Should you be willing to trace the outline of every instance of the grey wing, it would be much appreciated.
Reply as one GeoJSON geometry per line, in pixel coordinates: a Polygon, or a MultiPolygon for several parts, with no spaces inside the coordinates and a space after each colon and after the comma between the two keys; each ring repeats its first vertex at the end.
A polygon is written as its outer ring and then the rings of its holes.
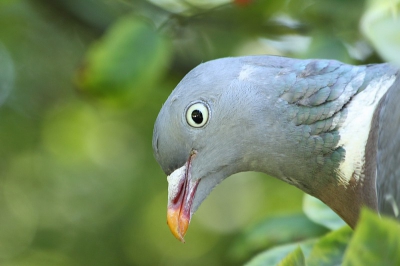
{"type": "Polygon", "coordinates": [[[346,105],[352,98],[363,86],[365,78],[365,66],[354,66],[348,65],[332,60],[304,60],[300,61],[294,61],[285,75],[277,75],[279,84],[281,88],[279,98],[284,101],[278,101],[278,103],[286,106],[279,109],[286,111],[285,116],[289,123],[294,123],[297,127],[294,133],[290,132],[290,138],[298,142],[300,146],[307,147],[306,157],[315,158],[319,166],[318,172],[323,173],[337,167],[338,163],[343,160],[345,153],[344,149],[338,145],[339,139],[339,134],[338,130],[345,119],[347,114],[346,105]]]}
{"type": "Polygon", "coordinates": [[[400,77],[397,73],[397,79],[389,90],[383,103],[379,119],[379,123],[377,161],[377,185],[378,207],[381,213],[396,217],[400,220],[399,210],[400,212],[400,129],[400,77]]]}
{"type": "MultiPolygon", "coordinates": [[[[365,74],[365,66],[358,67],[344,64],[333,60],[305,60],[303,68],[295,67],[294,73],[289,73],[295,75],[294,82],[283,91],[280,97],[289,103],[295,105],[294,110],[296,110],[296,116],[294,120],[297,125],[305,124],[309,125],[319,122],[318,129],[323,124],[330,125],[336,114],[340,114],[340,112],[344,107],[359,90],[363,86],[365,74]]],[[[336,117],[336,121],[341,120],[336,117]]]]}

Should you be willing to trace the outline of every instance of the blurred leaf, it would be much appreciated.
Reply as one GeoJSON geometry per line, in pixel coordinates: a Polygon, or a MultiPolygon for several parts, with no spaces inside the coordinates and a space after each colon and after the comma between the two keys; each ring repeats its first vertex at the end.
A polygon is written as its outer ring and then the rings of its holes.
{"type": "Polygon", "coordinates": [[[227,180],[215,188],[216,192],[209,195],[206,201],[202,204],[202,208],[198,210],[196,217],[197,222],[201,223],[208,230],[218,232],[222,232],[226,234],[236,232],[249,224],[250,221],[260,210],[256,207],[260,201],[266,201],[265,194],[263,188],[265,178],[266,177],[254,172],[242,172],[229,177],[227,180]],[[240,191],[240,197],[237,196],[233,191],[240,191]],[[240,208],[240,212],[236,211],[240,208]]]}
{"type": "MultiPolygon", "coordinates": [[[[280,13],[285,4],[283,1],[252,1],[244,7],[237,4],[225,5],[218,8],[207,10],[201,10],[201,14],[190,16],[183,16],[179,15],[173,16],[164,25],[162,29],[173,41],[174,54],[179,64],[185,68],[185,73],[199,63],[221,57],[226,57],[234,55],[237,50],[250,41],[256,40],[260,37],[264,37],[275,38],[283,34],[293,34],[299,31],[280,22],[271,19],[276,13],[280,13]]],[[[249,51],[251,55],[255,51],[249,51]]]]}
{"type": "Polygon", "coordinates": [[[361,214],[360,220],[354,233],[354,236],[350,242],[348,250],[346,252],[343,265],[345,266],[370,265],[376,265],[395,266],[400,265],[400,224],[392,219],[383,217],[381,218],[370,210],[364,209],[361,214]]]}
{"type": "Polygon", "coordinates": [[[276,265],[289,254],[295,250],[300,247],[302,251],[304,257],[307,257],[316,241],[317,240],[313,239],[297,243],[274,247],[256,256],[249,261],[245,266],[259,266],[272,265],[276,265]]]}
{"type": "Polygon", "coordinates": [[[327,235],[319,239],[312,248],[311,252],[306,261],[308,266],[324,266],[341,265],[342,259],[348,243],[349,242],[353,232],[351,228],[347,226],[345,227],[327,234],[327,235]]]}
{"type": "Polygon", "coordinates": [[[348,42],[358,39],[360,34],[359,33],[358,26],[359,20],[362,14],[362,8],[359,8],[364,4],[364,0],[354,0],[350,1],[344,0],[326,0],[322,1],[316,0],[290,0],[287,5],[287,9],[290,15],[306,24],[314,33],[314,37],[324,33],[329,35],[324,37],[338,38],[348,42]]]}
{"type": "Polygon", "coordinates": [[[81,103],[76,103],[65,106],[59,106],[50,112],[44,121],[43,132],[43,147],[49,151],[54,156],[52,157],[68,164],[86,162],[86,159],[91,156],[88,151],[88,141],[90,140],[92,128],[96,127],[100,120],[96,112],[88,106],[81,103]]]}
{"type": "Polygon", "coordinates": [[[27,250],[31,244],[37,231],[38,216],[30,198],[18,187],[11,187],[3,182],[0,191],[0,213],[1,211],[0,222],[1,226],[0,231],[0,261],[6,258],[11,258],[27,250]]]}
{"type": "Polygon", "coordinates": [[[300,247],[298,247],[298,248],[285,257],[278,265],[281,266],[305,266],[305,260],[304,255],[300,247]]]}
{"type": "MultiPolygon", "coordinates": [[[[50,4],[62,6],[66,10],[78,17],[83,21],[92,26],[102,29],[104,29],[120,16],[123,14],[123,9],[121,6],[122,1],[107,1],[87,0],[83,1],[77,0],[52,0],[47,3],[48,5],[52,5],[50,4]]],[[[126,5],[122,6],[126,9],[126,5]]]]}
{"type": "Polygon", "coordinates": [[[4,45],[3,45],[0,40],[0,106],[5,101],[13,88],[14,85],[15,75],[14,63],[8,51],[4,45]]]}
{"type": "Polygon", "coordinates": [[[339,216],[320,200],[307,194],[305,194],[303,198],[303,210],[307,217],[314,222],[332,230],[340,228],[346,224],[339,216]]]}
{"type": "Polygon", "coordinates": [[[400,66],[400,15],[399,11],[400,7],[400,0],[369,0],[367,8],[360,22],[361,29],[364,34],[374,46],[378,52],[386,61],[395,63],[400,66]]]}
{"type": "Polygon", "coordinates": [[[318,32],[313,35],[311,44],[307,52],[301,55],[304,58],[334,59],[347,63],[352,63],[352,59],[350,57],[347,49],[343,42],[340,38],[336,38],[330,35],[324,36],[322,32],[318,32]]]}
{"type": "Polygon", "coordinates": [[[51,250],[47,251],[38,249],[39,250],[31,250],[15,260],[2,262],[2,266],[70,266],[79,265],[74,259],[66,255],[59,251],[51,250]]]}
{"type": "Polygon", "coordinates": [[[321,226],[312,222],[304,214],[301,213],[297,214],[292,214],[284,216],[276,216],[270,217],[248,230],[234,245],[231,252],[237,258],[243,259],[256,252],[277,245],[296,242],[306,239],[314,238],[325,234],[328,230],[321,226]]]}
{"type": "Polygon", "coordinates": [[[145,94],[159,79],[164,74],[169,57],[169,46],[164,38],[152,29],[149,25],[138,19],[130,17],[125,17],[116,22],[107,32],[105,36],[97,43],[92,46],[88,52],[85,64],[83,68],[78,74],[77,82],[83,92],[96,97],[110,101],[115,101],[118,103],[125,103],[140,99],[141,95],[145,94]]]}
{"type": "Polygon", "coordinates": [[[203,11],[209,9],[215,8],[221,5],[231,2],[231,0],[205,0],[201,1],[195,0],[187,0],[183,1],[179,0],[148,0],[148,1],[169,11],[174,13],[178,13],[182,14],[183,13],[187,15],[194,13],[194,10],[203,11]]]}

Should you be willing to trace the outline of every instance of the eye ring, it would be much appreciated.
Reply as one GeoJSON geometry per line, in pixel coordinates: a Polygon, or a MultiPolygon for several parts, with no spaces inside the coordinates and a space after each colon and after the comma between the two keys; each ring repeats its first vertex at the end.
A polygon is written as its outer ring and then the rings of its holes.
{"type": "Polygon", "coordinates": [[[208,105],[203,102],[196,102],[189,105],[189,106],[186,110],[186,120],[187,122],[191,127],[198,128],[204,127],[208,121],[209,117],[209,109],[208,105]]]}

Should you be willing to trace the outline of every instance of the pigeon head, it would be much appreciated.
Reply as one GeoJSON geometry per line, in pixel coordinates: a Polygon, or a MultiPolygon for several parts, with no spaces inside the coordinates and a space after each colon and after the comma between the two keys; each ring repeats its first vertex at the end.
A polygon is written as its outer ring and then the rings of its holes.
{"type": "Polygon", "coordinates": [[[375,127],[380,100],[393,82],[396,69],[391,69],[388,65],[352,66],[332,60],[300,60],[271,56],[251,56],[219,59],[201,64],[186,75],[170,95],[162,107],[155,124],[153,135],[153,149],[156,160],[168,177],[168,201],[167,222],[174,236],[182,242],[193,214],[215,186],[232,174],[245,171],[258,171],[287,182],[324,201],[350,225],[355,226],[361,206],[366,205],[376,210],[375,166],[376,146],[375,127]]]}
{"type": "MultiPolygon", "coordinates": [[[[257,152],[245,153],[250,150],[254,151],[258,149],[259,137],[263,143],[270,139],[275,143],[279,137],[279,133],[276,129],[278,110],[273,104],[277,97],[272,92],[256,90],[257,84],[251,81],[258,71],[264,71],[263,75],[269,75],[262,69],[248,65],[245,61],[232,58],[226,58],[201,64],[189,73],[178,85],[163,105],[155,124],[153,138],[153,148],[156,159],[163,170],[168,176],[169,189],[168,210],[168,223],[173,233],[178,239],[182,240],[192,215],[215,186],[228,176],[238,172],[250,170],[249,165],[257,161],[257,152]],[[261,96],[263,101],[257,101],[261,96]],[[268,116],[261,115],[268,113],[268,116]]],[[[276,150],[271,147],[271,151],[276,150]]]]}

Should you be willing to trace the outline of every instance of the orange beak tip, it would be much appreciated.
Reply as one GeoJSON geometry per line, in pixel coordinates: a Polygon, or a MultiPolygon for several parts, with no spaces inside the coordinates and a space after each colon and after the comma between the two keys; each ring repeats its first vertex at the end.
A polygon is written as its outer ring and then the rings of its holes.
{"type": "Polygon", "coordinates": [[[185,243],[184,236],[185,235],[188,228],[189,222],[189,218],[185,217],[184,215],[180,215],[180,211],[173,208],[168,208],[167,217],[167,223],[172,233],[175,237],[176,238],[183,243],[185,243]]]}

